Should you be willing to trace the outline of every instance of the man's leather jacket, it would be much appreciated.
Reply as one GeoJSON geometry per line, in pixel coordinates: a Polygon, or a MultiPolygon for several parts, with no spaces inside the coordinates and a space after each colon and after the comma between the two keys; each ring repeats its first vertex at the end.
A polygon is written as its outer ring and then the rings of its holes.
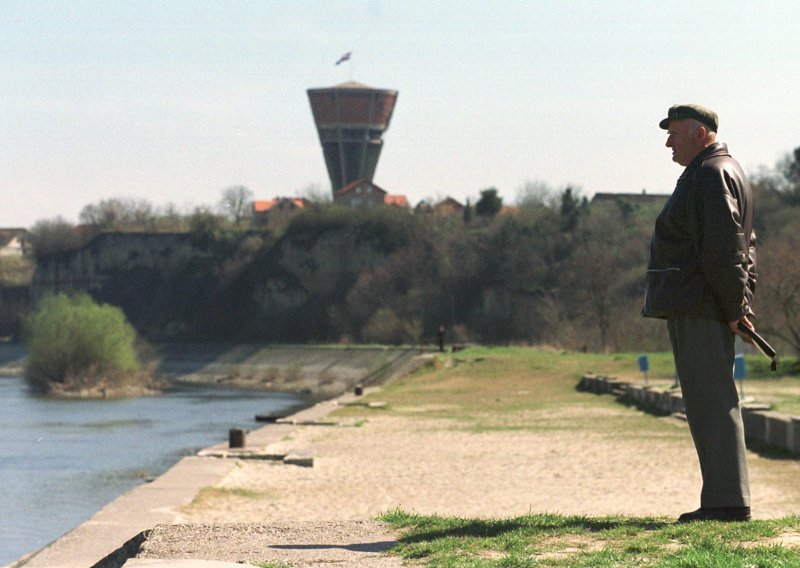
{"type": "Polygon", "coordinates": [[[756,283],[755,233],[753,229],[753,206],[750,186],[740,166],[730,155],[725,144],[716,142],[702,151],[687,167],[678,180],[676,187],[657,219],[650,247],[650,258],[647,272],[645,301],[642,316],[665,318],[678,315],[717,318],[725,322],[732,322],[752,313],[751,306],[756,283]]]}

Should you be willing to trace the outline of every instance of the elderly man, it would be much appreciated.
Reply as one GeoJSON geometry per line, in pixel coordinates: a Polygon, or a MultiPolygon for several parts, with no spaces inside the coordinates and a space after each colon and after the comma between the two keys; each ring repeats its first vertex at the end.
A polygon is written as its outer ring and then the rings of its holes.
{"type": "Polygon", "coordinates": [[[708,520],[743,521],[750,519],[750,500],[744,434],[738,396],[732,376],[735,335],[750,339],[738,329],[740,322],[750,328],[751,304],[755,287],[755,234],[753,230],[753,209],[750,186],[739,164],[731,157],[725,144],[716,142],[718,118],[716,113],[701,105],[672,106],[659,126],[667,131],[666,146],[672,149],[673,161],[685,167],[670,198],[657,218],[651,242],[643,316],[666,319],[689,425],[700,462],[702,485],[699,509],[680,515],[679,522],[708,520]]]}

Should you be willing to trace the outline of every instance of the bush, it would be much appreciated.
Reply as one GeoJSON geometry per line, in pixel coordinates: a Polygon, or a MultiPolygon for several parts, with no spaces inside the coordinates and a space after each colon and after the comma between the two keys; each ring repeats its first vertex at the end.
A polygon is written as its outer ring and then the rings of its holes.
{"type": "Polygon", "coordinates": [[[24,340],[29,355],[25,371],[25,378],[34,389],[43,392],[104,387],[112,383],[118,383],[124,378],[136,375],[140,367],[134,348],[136,333],[119,308],[107,305],[97,305],[86,293],[70,297],[64,294],[49,294],[43,298],[24,326],[24,340]]]}

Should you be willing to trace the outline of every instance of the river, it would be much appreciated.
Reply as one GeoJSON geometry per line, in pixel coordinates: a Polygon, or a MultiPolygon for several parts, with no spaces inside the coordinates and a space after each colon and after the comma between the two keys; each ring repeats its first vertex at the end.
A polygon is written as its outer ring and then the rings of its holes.
{"type": "Polygon", "coordinates": [[[89,518],[106,504],[149,478],[160,475],[184,456],[226,440],[230,428],[253,428],[255,414],[298,409],[308,405],[306,401],[289,394],[219,388],[211,385],[180,384],[160,396],[115,400],[68,400],[50,399],[29,394],[22,379],[2,377],[0,381],[0,567],[26,554],[39,549],[89,518]]]}

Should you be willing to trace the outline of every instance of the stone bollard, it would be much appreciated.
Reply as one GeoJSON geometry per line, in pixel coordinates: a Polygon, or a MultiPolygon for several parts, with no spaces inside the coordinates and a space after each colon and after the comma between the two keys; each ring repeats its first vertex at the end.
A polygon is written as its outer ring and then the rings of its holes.
{"type": "Polygon", "coordinates": [[[764,442],[771,446],[783,449],[789,450],[789,435],[791,424],[791,417],[775,412],[767,412],[765,415],[765,433],[764,442]]]}
{"type": "Polygon", "coordinates": [[[229,448],[244,448],[246,444],[246,430],[238,428],[233,428],[229,430],[229,448]]]}
{"type": "Polygon", "coordinates": [[[800,454],[800,417],[796,416],[792,416],[791,419],[787,443],[789,451],[793,453],[800,454]]]}

